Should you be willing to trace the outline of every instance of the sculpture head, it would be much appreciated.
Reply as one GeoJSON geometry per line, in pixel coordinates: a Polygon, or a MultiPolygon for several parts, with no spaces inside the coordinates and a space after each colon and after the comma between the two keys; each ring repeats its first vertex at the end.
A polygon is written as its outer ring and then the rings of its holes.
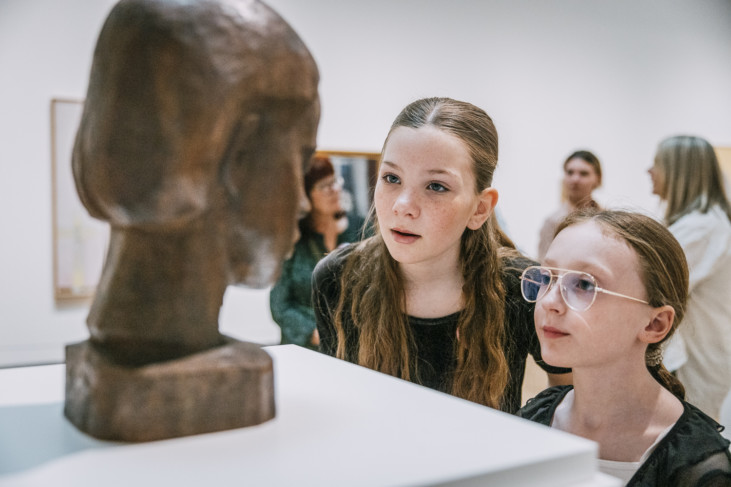
{"type": "Polygon", "coordinates": [[[111,11],[97,41],[85,107],[74,150],[73,171],[80,198],[92,216],[109,222],[113,227],[148,232],[186,232],[205,223],[228,256],[231,272],[229,282],[263,287],[275,278],[296,237],[297,220],[308,204],[302,185],[302,174],[314,149],[319,116],[318,71],[312,56],[295,32],[275,12],[256,0],[205,0],[193,3],[181,0],[122,0],[111,11]]]}

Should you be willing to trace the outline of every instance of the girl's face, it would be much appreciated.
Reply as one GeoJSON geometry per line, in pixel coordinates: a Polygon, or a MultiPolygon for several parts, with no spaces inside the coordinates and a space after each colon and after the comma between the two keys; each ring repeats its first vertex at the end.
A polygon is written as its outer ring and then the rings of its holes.
{"type": "Polygon", "coordinates": [[[564,168],[564,186],[566,195],[570,202],[576,204],[590,199],[592,193],[599,185],[599,177],[593,166],[581,158],[573,158],[567,162],[564,168]]]}
{"type": "Polygon", "coordinates": [[[414,264],[419,263],[456,265],[459,261],[460,240],[466,228],[477,229],[487,220],[497,200],[497,191],[490,187],[477,194],[472,160],[466,146],[459,138],[428,125],[417,129],[400,127],[393,130],[384,149],[374,196],[375,206],[381,234],[392,257],[401,264],[414,264]]]}
{"type": "MultiPolygon", "coordinates": [[[[568,307],[561,296],[558,287],[555,282],[546,295],[535,304],[535,326],[541,345],[541,352],[544,360],[552,365],[572,368],[602,366],[619,361],[625,361],[635,354],[643,358],[647,343],[639,340],[639,335],[651,320],[653,308],[645,304],[599,292],[592,306],[586,311],[578,312],[568,307]]],[[[647,299],[645,288],[639,273],[639,260],[635,252],[623,241],[606,233],[595,223],[590,221],[568,227],[560,232],[551,244],[544,260],[546,266],[589,273],[597,280],[597,287],[643,300],[647,299]]]]}

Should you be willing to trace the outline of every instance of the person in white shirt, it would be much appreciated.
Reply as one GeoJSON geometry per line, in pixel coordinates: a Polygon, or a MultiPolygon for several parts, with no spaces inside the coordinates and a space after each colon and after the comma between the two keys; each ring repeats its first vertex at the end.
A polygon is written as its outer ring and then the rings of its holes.
{"type": "Polygon", "coordinates": [[[653,192],[667,204],[664,221],[683,248],[690,268],[690,286],[688,308],[683,328],[680,333],[688,360],[677,369],[677,376],[684,383],[688,400],[717,420],[720,407],[731,386],[731,206],[724,189],[723,178],[717,158],[711,144],[699,137],[682,135],[668,138],[659,143],[653,166],[649,170],[653,185],[653,192]]]}

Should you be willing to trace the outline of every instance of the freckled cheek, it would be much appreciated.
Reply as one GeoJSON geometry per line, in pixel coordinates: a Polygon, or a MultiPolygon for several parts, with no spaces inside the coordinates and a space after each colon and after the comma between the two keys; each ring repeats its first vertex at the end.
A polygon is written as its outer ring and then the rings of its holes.
{"type": "Polygon", "coordinates": [[[461,213],[453,209],[440,207],[432,207],[425,211],[422,209],[422,215],[428,215],[434,227],[439,229],[440,232],[455,234],[455,236],[461,236],[466,227],[466,220],[461,213]]]}
{"type": "Polygon", "coordinates": [[[386,197],[382,190],[380,192],[377,187],[374,196],[374,202],[376,213],[379,218],[386,213],[390,211],[393,206],[393,199],[386,197]]]}

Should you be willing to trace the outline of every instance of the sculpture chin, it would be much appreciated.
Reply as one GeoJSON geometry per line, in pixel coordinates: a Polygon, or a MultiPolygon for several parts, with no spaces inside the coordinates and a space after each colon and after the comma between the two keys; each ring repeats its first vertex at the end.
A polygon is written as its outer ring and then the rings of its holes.
{"type": "Polygon", "coordinates": [[[240,248],[246,249],[246,256],[241,256],[241,260],[233,266],[235,273],[234,280],[235,284],[257,289],[262,289],[274,284],[281,274],[282,262],[293,255],[294,244],[289,244],[284,251],[280,250],[282,246],[281,239],[268,238],[260,234],[249,236],[240,248]]]}
{"type": "Polygon", "coordinates": [[[268,287],[276,282],[281,272],[281,268],[279,267],[275,269],[266,268],[258,269],[258,273],[251,273],[243,280],[237,282],[237,285],[257,289],[262,289],[268,287]]]}

